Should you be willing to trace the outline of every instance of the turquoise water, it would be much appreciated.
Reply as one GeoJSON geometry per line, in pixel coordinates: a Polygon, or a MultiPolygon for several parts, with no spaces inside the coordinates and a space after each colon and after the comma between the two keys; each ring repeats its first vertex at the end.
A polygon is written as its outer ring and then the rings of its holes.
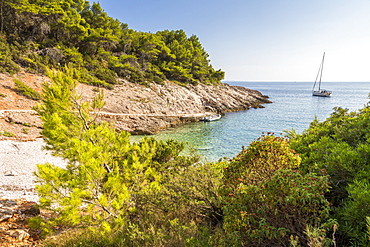
{"type": "MultiPolygon", "coordinates": [[[[334,92],[331,98],[313,97],[311,93],[313,83],[309,82],[227,82],[228,84],[242,86],[259,91],[268,96],[273,103],[271,104],[264,104],[265,108],[255,109],[251,109],[247,111],[228,113],[219,121],[205,123],[201,122],[187,124],[176,128],[172,128],[161,132],[153,137],[161,140],[174,139],[188,143],[196,148],[201,155],[210,161],[216,161],[222,157],[232,158],[242,150],[242,146],[247,146],[264,132],[273,132],[277,134],[281,133],[285,130],[295,129],[299,133],[306,129],[315,116],[321,121],[325,120],[332,112],[334,107],[339,106],[354,111],[364,107],[365,104],[369,101],[368,96],[370,92],[370,82],[357,82],[325,83],[325,88],[334,92]]],[[[137,136],[133,139],[141,138],[137,136]]]]}

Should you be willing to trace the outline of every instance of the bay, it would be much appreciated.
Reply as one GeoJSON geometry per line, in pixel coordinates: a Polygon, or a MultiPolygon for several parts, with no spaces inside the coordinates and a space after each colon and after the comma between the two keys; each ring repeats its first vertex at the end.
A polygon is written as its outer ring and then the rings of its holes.
{"type": "MultiPolygon", "coordinates": [[[[253,109],[238,112],[228,113],[220,120],[213,122],[196,122],[165,130],[154,136],[157,139],[161,140],[174,139],[187,143],[197,149],[198,153],[209,161],[216,161],[221,158],[233,158],[241,151],[243,146],[246,147],[254,140],[261,136],[263,132],[273,132],[277,135],[284,134],[284,130],[289,130],[294,129],[299,133],[308,128],[309,124],[316,117],[321,121],[325,120],[333,111],[333,107],[338,107],[347,108],[351,111],[355,111],[364,107],[369,100],[368,96],[370,92],[370,82],[325,82],[325,89],[333,91],[332,97],[313,97],[311,92],[313,84],[312,82],[252,82],[232,81],[226,83],[257,90],[268,96],[273,103],[264,105],[265,108],[253,109]]],[[[142,136],[137,136],[132,139],[137,140],[142,136]]]]}

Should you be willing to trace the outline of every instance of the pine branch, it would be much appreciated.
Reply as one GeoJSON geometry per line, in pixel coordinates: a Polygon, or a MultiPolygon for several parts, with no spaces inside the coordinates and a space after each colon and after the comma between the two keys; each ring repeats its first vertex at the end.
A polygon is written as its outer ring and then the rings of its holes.
{"type": "Polygon", "coordinates": [[[118,218],[118,216],[109,211],[107,208],[97,203],[84,199],[82,199],[82,201],[89,204],[94,205],[101,208],[102,209],[111,216],[115,218],[118,218]]]}
{"type": "MultiPolygon", "coordinates": [[[[75,106],[78,112],[78,115],[81,119],[83,123],[84,128],[87,130],[91,129],[90,128],[88,122],[88,120],[84,117],[82,108],[81,106],[73,96],[71,99],[75,106]]],[[[90,139],[94,144],[94,141],[90,139]]]]}

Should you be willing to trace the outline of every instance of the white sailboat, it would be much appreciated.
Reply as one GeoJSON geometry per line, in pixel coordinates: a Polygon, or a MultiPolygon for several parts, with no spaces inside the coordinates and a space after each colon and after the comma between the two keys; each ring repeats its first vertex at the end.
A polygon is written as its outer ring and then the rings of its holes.
{"type": "Polygon", "coordinates": [[[325,52],[324,52],[321,64],[320,65],[318,73],[312,90],[312,95],[315,96],[326,97],[330,97],[332,94],[332,92],[328,90],[322,89],[321,88],[321,82],[323,69],[325,54],[325,52]],[[315,90],[315,87],[317,83],[318,81],[318,90],[315,90]],[[319,77],[319,82],[318,80],[319,77]]]}

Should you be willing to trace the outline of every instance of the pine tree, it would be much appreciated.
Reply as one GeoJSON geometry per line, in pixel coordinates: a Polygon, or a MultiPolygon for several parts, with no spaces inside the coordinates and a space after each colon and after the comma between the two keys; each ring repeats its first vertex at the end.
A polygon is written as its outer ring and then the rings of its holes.
{"type": "Polygon", "coordinates": [[[53,150],[54,154],[64,158],[69,163],[65,169],[50,164],[38,165],[37,177],[38,181],[37,189],[39,193],[41,207],[47,208],[56,212],[58,216],[44,224],[49,229],[58,224],[64,224],[76,226],[98,226],[108,230],[125,224],[129,215],[134,213],[142,205],[137,201],[159,189],[161,177],[153,165],[152,159],[155,154],[157,143],[154,139],[145,139],[137,144],[130,144],[129,133],[125,132],[117,133],[109,123],[96,121],[99,116],[99,109],[104,106],[102,93],[98,93],[92,102],[82,102],[80,97],[75,90],[76,82],[73,78],[73,70],[67,69],[67,74],[60,72],[49,72],[49,76],[54,83],[44,85],[43,103],[36,108],[44,123],[43,133],[48,149],[53,150]]]}

